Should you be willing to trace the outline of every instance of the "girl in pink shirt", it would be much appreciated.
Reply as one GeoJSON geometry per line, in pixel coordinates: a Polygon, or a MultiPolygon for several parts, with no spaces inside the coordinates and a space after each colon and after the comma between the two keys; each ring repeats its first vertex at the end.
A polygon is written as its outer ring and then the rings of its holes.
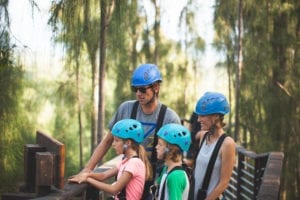
{"type": "Polygon", "coordinates": [[[121,120],[114,125],[111,132],[114,137],[114,140],[112,145],[118,155],[120,154],[124,154],[124,158],[122,160],[117,166],[110,169],[101,173],[85,173],[81,176],[85,176],[84,180],[100,190],[109,193],[113,195],[115,200],[123,199],[134,200],[140,200],[142,196],[144,187],[145,180],[151,179],[152,175],[151,166],[144,148],[140,143],[143,142],[144,136],[144,132],[141,124],[139,121],[131,119],[125,119],[121,120]],[[116,176],[117,174],[117,180],[112,184],[108,184],[101,181],[111,177],[116,176]]]}

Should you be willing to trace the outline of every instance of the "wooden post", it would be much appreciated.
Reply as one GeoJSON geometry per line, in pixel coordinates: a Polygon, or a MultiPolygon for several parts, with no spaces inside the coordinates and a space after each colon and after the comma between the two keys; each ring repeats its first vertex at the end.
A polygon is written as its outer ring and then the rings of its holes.
{"type": "Polygon", "coordinates": [[[238,151],[238,157],[237,172],[237,199],[243,198],[241,196],[241,186],[242,178],[241,180],[242,176],[242,169],[244,168],[244,164],[243,163],[245,160],[245,155],[238,151]]]}
{"type": "Polygon", "coordinates": [[[49,152],[37,152],[36,155],[36,190],[37,196],[42,196],[47,194],[50,193],[51,189],[51,186],[53,183],[54,165],[53,167],[54,161],[54,155],[49,152]]]}
{"type": "Polygon", "coordinates": [[[24,147],[24,178],[25,182],[23,186],[20,187],[20,191],[23,192],[35,192],[35,180],[36,162],[36,158],[35,156],[36,152],[45,152],[46,150],[46,148],[41,146],[37,144],[26,144],[24,147]]]}
{"type": "Polygon", "coordinates": [[[269,154],[262,154],[257,156],[256,156],[254,161],[255,161],[254,178],[254,197],[256,198],[261,184],[262,182],[262,177],[263,177],[266,164],[267,160],[268,160],[269,154]]]}
{"type": "Polygon", "coordinates": [[[42,146],[46,147],[47,151],[52,153],[56,155],[54,160],[54,164],[55,168],[54,169],[53,179],[54,186],[60,189],[62,189],[64,185],[64,181],[65,163],[65,145],[57,140],[37,130],[36,135],[36,143],[42,146]]]}
{"type": "Polygon", "coordinates": [[[285,155],[281,152],[271,152],[268,160],[266,166],[261,186],[260,185],[259,191],[257,197],[258,200],[273,199],[279,200],[280,198],[281,175],[282,171],[284,156],[285,155]]]}

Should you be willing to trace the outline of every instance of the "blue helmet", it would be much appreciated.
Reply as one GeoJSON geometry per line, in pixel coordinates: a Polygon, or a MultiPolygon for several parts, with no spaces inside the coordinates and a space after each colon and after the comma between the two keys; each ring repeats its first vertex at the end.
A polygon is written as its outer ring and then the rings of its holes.
{"type": "Polygon", "coordinates": [[[162,78],[160,72],[158,68],[155,64],[143,64],[139,66],[138,66],[133,73],[131,81],[131,86],[145,86],[153,84],[153,83],[158,81],[162,81],[162,78]]]}
{"type": "Polygon", "coordinates": [[[139,143],[143,142],[144,138],[144,131],[142,125],[139,121],[132,119],[124,119],[119,121],[113,126],[113,127],[111,131],[112,135],[123,139],[132,139],[136,142],[139,143]]]}
{"type": "Polygon", "coordinates": [[[181,150],[187,152],[191,144],[191,136],[190,132],[187,128],[182,125],[173,123],[169,123],[171,124],[167,124],[161,127],[157,134],[160,138],[171,144],[174,144],[179,146],[181,150]]]}
{"type": "Polygon", "coordinates": [[[223,94],[215,92],[206,92],[198,101],[196,105],[196,109],[195,112],[199,115],[221,114],[225,115],[225,114],[229,113],[229,105],[226,98],[223,94]]]}

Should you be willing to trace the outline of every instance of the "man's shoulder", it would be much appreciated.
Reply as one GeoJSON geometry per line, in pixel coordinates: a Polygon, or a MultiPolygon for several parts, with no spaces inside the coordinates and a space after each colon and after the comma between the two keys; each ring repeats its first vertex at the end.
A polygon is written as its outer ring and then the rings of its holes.
{"type": "Polygon", "coordinates": [[[121,105],[132,105],[137,101],[135,100],[129,100],[122,102],[121,105]]]}
{"type": "Polygon", "coordinates": [[[137,100],[128,100],[123,102],[122,102],[119,107],[120,109],[131,108],[132,108],[134,104],[136,101],[137,100]]]}
{"type": "Polygon", "coordinates": [[[171,108],[169,107],[168,106],[165,114],[165,118],[168,119],[164,122],[169,123],[176,123],[180,124],[181,123],[179,115],[171,108]]]}

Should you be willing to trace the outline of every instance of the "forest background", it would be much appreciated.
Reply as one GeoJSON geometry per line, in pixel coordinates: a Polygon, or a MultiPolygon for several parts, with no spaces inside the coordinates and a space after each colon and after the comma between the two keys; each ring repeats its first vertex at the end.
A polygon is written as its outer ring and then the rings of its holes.
{"type": "MultiPolygon", "coordinates": [[[[227,131],[239,144],[250,150],[260,153],[274,151],[283,151],[285,156],[282,178],[281,199],[299,199],[300,177],[300,51],[300,2],[296,0],[262,0],[258,1],[248,0],[215,0],[213,4],[214,13],[213,20],[214,33],[213,38],[213,45],[218,52],[223,55],[223,59],[216,58],[215,72],[211,82],[203,82],[210,74],[203,64],[207,44],[205,39],[199,35],[198,24],[203,18],[199,17],[199,1],[181,1],[182,5],[175,20],[178,27],[178,38],[168,38],[163,31],[163,15],[168,9],[162,1],[150,0],[139,1],[105,0],[62,0],[50,1],[48,25],[51,29],[53,44],[60,47],[62,56],[60,63],[51,63],[54,70],[60,71],[54,77],[49,74],[37,74],[37,69],[43,66],[26,66],[24,52],[28,52],[28,46],[23,46],[15,40],[10,28],[9,6],[10,0],[0,0],[0,174],[0,193],[16,190],[23,177],[23,144],[34,143],[36,130],[42,130],[66,144],[66,176],[76,174],[84,165],[96,145],[105,133],[107,123],[117,107],[122,101],[135,98],[130,89],[130,75],[138,64],[149,62],[158,64],[164,78],[160,96],[161,101],[174,109],[183,118],[188,118],[193,110],[197,100],[202,94],[198,91],[204,91],[212,86],[219,86],[229,99],[232,111],[227,118],[227,131]]],[[[32,13],[39,12],[38,1],[28,0],[28,4],[32,7],[32,13]]],[[[105,159],[109,159],[114,155],[112,151],[105,159]]]]}

